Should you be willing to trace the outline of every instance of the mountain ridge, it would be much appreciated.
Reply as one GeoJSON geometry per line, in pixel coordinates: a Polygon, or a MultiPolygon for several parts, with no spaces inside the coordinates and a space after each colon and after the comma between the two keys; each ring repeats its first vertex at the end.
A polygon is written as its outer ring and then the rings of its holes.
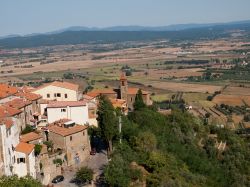
{"type": "Polygon", "coordinates": [[[203,28],[216,26],[221,25],[230,25],[241,24],[250,23],[250,20],[243,20],[241,21],[224,22],[212,23],[197,23],[177,24],[172,24],[165,26],[151,26],[131,25],[118,26],[104,27],[97,27],[77,26],[72,26],[48,32],[40,33],[32,33],[23,35],[17,34],[12,34],[5,36],[0,36],[0,40],[3,39],[17,37],[25,37],[41,35],[46,35],[57,34],[69,31],[179,31],[188,29],[203,28]]]}

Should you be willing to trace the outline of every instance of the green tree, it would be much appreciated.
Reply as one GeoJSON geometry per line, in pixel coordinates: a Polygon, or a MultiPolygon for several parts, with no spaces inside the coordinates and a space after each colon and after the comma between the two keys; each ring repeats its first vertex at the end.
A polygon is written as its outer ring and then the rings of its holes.
{"type": "Polygon", "coordinates": [[[35,144],[35,149],[34,147],[35,152],[35,156],[38,156],[40,153],[42,149],[42,145],[38,144],[35,144]]]}
{"type": "Polygon", "coordinates": [[[136,95],[134,104],[133,107],[134,105],[134,110],[139,110],[146,107],[146,106],[143,100],[142,94],[142,90],[140,89],[139,89],[136,95]]]}
{"type": "Polygon", "coordinates": [[[15,175],[13,176],[4,176],[0,178],[0,186],[3,187],[42,187],[42,184],[38,181],[29,176],[18,178],[19,177],[15,175]]]}
{"type": "Polygon", "coordinates": [[[126,162],[120,155],[116,155],[104,170],[104,175],[106,180],[111,187],[125,187],[129,186],[130,180],[130,176],[129,163],[126,162]]]}
{"type": "Polygon", "coordinates": [[[93,180],[93,175],[94,173],[92,169],[86,167],[82,167],[76,172],[75,177],[75,178],[81,182],[82,183],[91,182],[89,181],[93,180]]]}
{"type": "Polygon", "coordinates": [[[108,145],[108,152],[109,154],[112,152],[113,148],[112,149],[113,144],[113,140],[116,135],[118,135],[118,120],[116,115],[115,110],[112,104],[109,99],[105,96],[100,96],[99,100],[98,113],[97,111],[98,117],[97,117],[99,128],[101,129],[101,133],[103,137],[108,145]]]}
{"type": "Polygon", "coordinates": [[[26,125],[25,129],[22,129],[24,130],[20,133],[22,134],[26,134],[34,131],[34,130],[30,125],[26,125]]]}
{"type": "Polygon", "coordinates": [[[154,134],[150,132],[141,132],[136,139],[136,146],[138,150],[146,152],[150,152],[154,150],[155,148],[156,150],[157,140],[154,134]]]}

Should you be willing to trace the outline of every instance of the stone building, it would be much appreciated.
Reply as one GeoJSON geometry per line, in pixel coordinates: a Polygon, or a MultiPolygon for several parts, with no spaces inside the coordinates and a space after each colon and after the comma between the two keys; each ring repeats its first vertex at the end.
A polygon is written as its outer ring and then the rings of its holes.
{"type": "Polygon", "coordinates": [[[89,156],[90,146],[87,130],[88,126],[78,125],[71,121],[67,120],[61,120],[59,121],[49,125],[48,128],[48,134],[47,136],[48,140],[53,142],[53,147],[55,150],[60,149],[66,152],[66,154],[65,161],[66,159],[68,165],[76,165],[86,160],[89,156]]]}
{"type": "MultiPolygon", "coordinates": [[[[122,106],[126,108],[127,107],[129,112],[133,110],[133,105],[135,101],[135,98],[138,92],[139,88],[131,87],[129,87],[127,78],[125,74],[123,72],[120,77],[120,83],[119,88],[115,89],[98,89],[87,93],[87,95],[93,97],[97,97],[101,95],[104,95],[108,97],[111,101],[114,107],[117,107],[117,102],[113,102],[118,100],[114,100],[116,99],[120,99],[119,100],[119,102],[125,101],[126,103],[127,104],[123,103],[122,106]]],[[[152,103],[151,99],[150,98],[150,93],[149,93],[146,91],[142,90],[142,94],[143,100],[146,105],[151,105],[152,103]]]]}

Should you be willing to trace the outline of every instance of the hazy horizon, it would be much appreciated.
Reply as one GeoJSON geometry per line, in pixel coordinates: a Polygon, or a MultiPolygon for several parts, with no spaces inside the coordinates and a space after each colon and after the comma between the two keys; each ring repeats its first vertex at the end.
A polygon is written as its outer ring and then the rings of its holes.
{"type": "Polygon", "coordinates": [[[15,0],[8,0],[10,1],[0,2],[0,26],[1,24],[0,36],[3,36],[15,34],[23,35],[35,33],[41,33],[50,32],[74,26],[95,27],[102,28],[116,26],[164,26],[180,24],[196,24],[217,23],[221,23],[246,20],[250,20],[250,13],[248,9],[250,6],[250,1],[246,0],[241,0],[237,1],[233,0],[220,0],[219,2],[215,0],[206,1],[202,0],[190,0],[187,2],[181,2],[181,0],[159,0],[155,1],[151,0],[136,0],[138,1],[128,0],[124,1],[118,0],[108,0],[104,2],[101,2],[97,0],[84,0],[86,1],[76,0],[72,1],[66,0],[55,0],[51,1],[47,0],[40,1],[26,0],[21,1],[15,0]]]}

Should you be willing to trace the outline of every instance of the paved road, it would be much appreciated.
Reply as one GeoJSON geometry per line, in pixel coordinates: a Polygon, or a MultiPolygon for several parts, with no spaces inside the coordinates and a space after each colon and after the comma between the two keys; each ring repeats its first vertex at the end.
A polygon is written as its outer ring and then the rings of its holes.
{"type": "MultiPolygon", "coordinates": [[[[94,170],[94,177],[95,178],[102,174],[104,166],[108,163],[107,152],[105,149],[104,144],[100,142],[99,142],[97,147],[96,148],[97,152],[96,155],[91,155],[89,160],[86,162],[81,164],[81,166],[86,166],[94,170]]],[[[69,182],[70,180],[74,178],[75,173],[77,170],[78,169],[68,168],[64,171],[64,172],[63,176],[65,177],[64,181],[53,186],[58,187],[77,187],[76,185],[69,182]]],[[[87,186],[92,186],[92,185],[84,185],[87,186]]]]}

